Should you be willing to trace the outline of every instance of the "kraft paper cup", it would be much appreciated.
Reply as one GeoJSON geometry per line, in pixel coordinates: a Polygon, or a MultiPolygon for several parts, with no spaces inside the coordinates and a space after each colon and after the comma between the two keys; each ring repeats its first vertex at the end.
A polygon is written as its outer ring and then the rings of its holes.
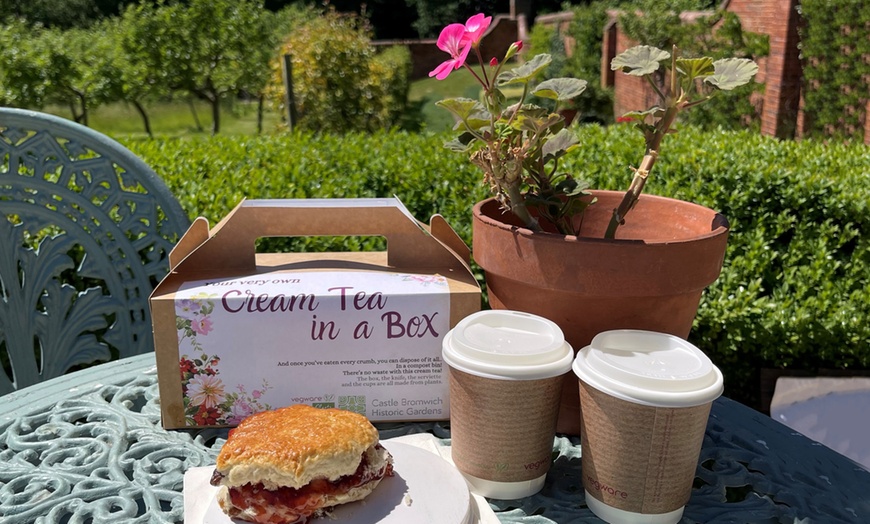
{"type": "Polygon", "coordinates": [[[534,494],[542,488],[551,463],[553,443],[563,380],[573,364],[573,350],[556,324],[539,316],[513,311],[480,311],[460,321],[444,338],[442,356],[448,367],[450,390],[450,416],[452,459],[469,484],[472,492],[482,496],[500,499],[516,499],[534,494]]]}
{"type": "Polygon", "coordinates": [[[721,395],[723,388],[722,374],[700,350],[687,341],[671,335],[639,330],[615,330],[598,334],[587,347],[579,351],[572,368],[579,379],[581,414],[582,477],[587,505],[597,516],[610,523],[673,524],[678,522],[689,499],[712,401],[721,395]]]}

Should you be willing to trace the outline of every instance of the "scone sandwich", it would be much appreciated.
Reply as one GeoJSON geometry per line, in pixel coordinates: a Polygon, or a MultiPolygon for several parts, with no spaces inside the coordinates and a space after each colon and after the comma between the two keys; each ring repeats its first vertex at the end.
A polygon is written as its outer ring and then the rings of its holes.
{"type": "Polygon", "coordinates": [[[362,415],[339,409],[319,409],[304,405],[294,405],[289,407],[258,413],[247,418],[231,431],[217,458],[215,471],[211,480],[212,485],[221,486],[218,501],[223,511],[232,518],[258,523],[289,524],[304,524],[311,515],[318,516],[326,508],[363,499],[373,491],[383,477],[392,475],[392,456],[380,445],[377,429],[362,415]]]}

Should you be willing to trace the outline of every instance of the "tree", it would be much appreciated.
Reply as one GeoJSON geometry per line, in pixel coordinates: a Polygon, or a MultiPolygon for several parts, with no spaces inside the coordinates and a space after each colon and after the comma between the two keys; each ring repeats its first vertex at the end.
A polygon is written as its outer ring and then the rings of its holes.
{"type": "Polygon", "coordinates": [[[317,16],[317,12],[310,7],[289,6],[276,13],[264,10],[260,11],[249,11],[247,15],[256,17],[248,21],[248,25],[256,28],[259,38],[248,42],[247,49],[240,53],[243,58],[241,66],[241,75],[238,80],[238,89],[256,98],[258,102],[257,117],[257,131],[262,133],[264,106],[272,76],[272,65],[276,62],[280,41],[294,28],[317,16]]]}
{"type": "Polygon", "coordinates": [[[149,97],[165,94],[167,90],[157,81],[157,76],[147,69],[146,65],[130,52],[130,47],[138,44],[131,35],[133,25],[129,19],[136,9],[128,9],[119,17],[111,17],[101,22],[98,30],[105,41],[104,53],[110,55],[114,70],[111,78],[107,80],[103,93],[104,101],[123,101],[131,104],[137,111],[142,119],[145,132],[153,138],[150,120],[144,105],[145,100],[149,97]]]}
{"type": "Polygon", "coordinates": [[[100,14],[94,0],[0,0],[0,22],[7,21],[13,18],[24,20],[28,25],[62,29],[66,29],[74,27],[84,27],[90,25],[100,14]]]}
{"type": "MultiPolygon", "coordinates": [[[[49,102],[69,103],[73,92],[69,87],[78,84],[79,69],[76,68],[75,59],[68,50],[61,31],[29,27],[22,21],[15,21],[1,30],[0,69],[4,93],[3,97],[9,104],[20,107],[30,107],[41,108],[49,102]]],[[[80,122],[82,115],[74,103],[70,106],[74,119],[80,122]]]]}
{"type": "MultiPolygon", "coordinates": [[[[331,10],[296,29],[282,46],[281,53],[290,55],[292,64],[293,94],[299,113],[299,126],[312,130],[340,132],[355,130],[371,131],[397,124],[399,119],[394,110],[404,108],[407,101],[407,90],[411,55],[405,48],[395,52],[377,53],[370,40],[370,28],[362,17],[351,14],[341,14],[331,10]]],[[[284,100],[284,91],[280,67],[275,67],[272,93],[281,105],[284,100]]]]}
{"type": "Polygon", "coordinates": [[[131,24],[125,40],[125,47],[132,61],[140,62],[143,67],[152,72],[154,82],[174,91],[185,91],[210,103],[212,111],[212,134],[220,131],[220,102],[229,95],[235,95],[243,88],[252,84],[257,76],[250,73],[251,68],[266,67],[261,62],[266,49],[273,43],[266,12],[260,3],[253,0],[191,0],[186,4],[167,4],[160,2],[156,6],[143,3],[125,13],[127,23],[131,24]]]}
{"type": "Polygon", "coordinates": [[[89,27],[95,23],[109,17],[118,15],[126,5],[137,3],[141,0],[0,0],[0,23],[8,22],[13,19],[23,20],[28,26],[36,26],[61,29],[67,29],[75,27],[89,27]]]}
{"type": "Polygon", "coordinates": [[[69,59],[71,64],[67,75],[59,80],[52,97],[69,106],[76,121],[88,126],[89,118],[89,110],[99,105],[119,99],[119,93],[122,83],[122,74],[119,65],[117,42],[110,30],[112,22],[104,21],[86,29],[76,28],[56,34],[58,45],[69,59]]]}
{"type": "Polygon", "coordinates": [[[46,69],[48,58],[44,52],[41,40],[42,31],[34,32],[19,20],[12,20],[9,25],[0,26],[0,94],[0,101],[11,106],[41,108],[45,103],[49,86],[46,69]]]}

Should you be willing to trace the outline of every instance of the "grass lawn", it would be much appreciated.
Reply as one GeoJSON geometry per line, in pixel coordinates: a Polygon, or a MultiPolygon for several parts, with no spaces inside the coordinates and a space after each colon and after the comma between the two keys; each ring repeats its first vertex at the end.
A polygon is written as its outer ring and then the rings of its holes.
{"type": "MultiPolygon", "coordinates": [[[[145,107],[155,136],[180,136],[211,133],[212,122],[210,105],[202,101],[190,102],[179,100],[147,103],[145,107]]],[[[114,103],[97,107],[89,112],[89,127],[111,136],[143,137],[147,136],[142,118],[132,105],[124,103],[114,103]]],[[[254,135],[257,131],[257,102],[229,101],[222,104],[220,134],[225,135],[254,135]]],[[[263,132],[268,133],[275,131],[281,122],[280,115],[267,105],[264,113],[263,132]]],[[[46,107],[45,111],[65,118],[71,118],[70,111],[63,106],[46,107]]]]}
{"type": "MultiPolygon", "coordinates": [[[[480,86],[473,77],[466,72],[458,71],[442,81],[432,78],[428,78],[412,82],[409,93],[410,119],[419,120],[423,123],[422,130],[436,132],[451,129],[454,124],[453,116],[447,111],[436,106],[435,102],[443,98],[458,97],[479,98],[480,86]]],[[[155,136],[184,136],[211,133],[211,108],[207,103],[197,100],[192,103],[185,100],[151,102],[145,105],[155,136]]],[[[119,102],[94,108],[89,111],[89,126],[109,136],[146,137],[144,124],[139,114],[132,105],[119,102]]],[[[256,102],[228,101],[222,105],[220,135],[255,135],[257,128],[256,102]]],[[[282,123],[282,117],[267,103],[264,116],[263,132],[268,134],[276,131],[282,123]]],[[[44,111],[66,118],[72,119],[69,109],[62,106],[49,106],[44,111]]]]}

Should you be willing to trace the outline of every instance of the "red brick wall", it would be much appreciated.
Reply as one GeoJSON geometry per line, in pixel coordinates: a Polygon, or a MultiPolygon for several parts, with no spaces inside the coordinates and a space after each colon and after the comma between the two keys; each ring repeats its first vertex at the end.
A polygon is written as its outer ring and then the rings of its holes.
{"type": "MultiPolygon", "coordinates": [[[[612,76],[614,83],[614,115],[618,117],[630,111],[644,110],[655,105],[662,105],[657,95],[649,86],[646,80],[641,77],[635,77],[619,73],[612,76]]],[[[614,56],[619,54],[637,44],[618,30],[615,41],[614,56]]],[[[610,69],[610,58],[602,62],[603,72],[610,69]]],[[[659,80],[658,84],[663,90],[663,84],[659,80]]]]}
{"type": "Polygon", "coordinates": [[[802,67],[799,54],[798,17],[796,10],[798,0],[731,0],[724,4],[725,8],[739,17],[745,30],[769,35],[770,54],[760,67],[758,81],[766,83],[762,116],[761,133],[784,138],[793,138],[797,124],[800,101],[800,93],[802,77],[802,67]]]}
{"type": "MultiPolygon", "coordinates": [[[[725,0],[721,7],[736,14],[740,19],[745,30],[770,35],[770,57],[758,59],[759,71],[755,81],[766,84],[763,99],[757,101],[756,105],[761,108],[762,133],[783,138],[793,138],[798,120],[802,71],[798,46],[798,16],[795,10],[798,0],[725,0]]],[[[638,79],[617,74],[612,79],[611,84],[614,89],[614,112],[618,115],[628,111],[647,107],[655,100],[653,91],[638,79]]],[[[611,58],[631,45],[617,27],[615,54],[605,55],[602,60],[602,74],[608,69],[611,58]]],[[[605,50],[609,49],[607,32],[604,37],[605,50]]]]}

